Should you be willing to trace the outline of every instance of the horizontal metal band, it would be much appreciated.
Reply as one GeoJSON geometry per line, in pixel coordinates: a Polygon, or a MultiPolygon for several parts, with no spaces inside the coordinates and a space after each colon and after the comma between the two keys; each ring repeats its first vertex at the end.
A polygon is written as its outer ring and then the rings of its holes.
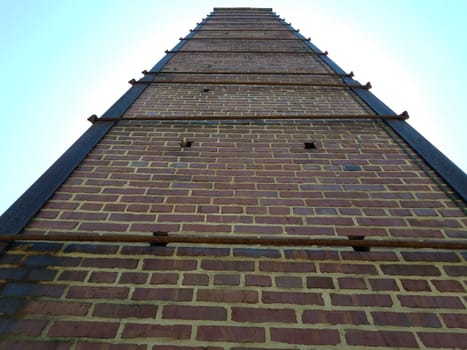
{"type": "Polygon", "coordinates": [[[269,72],[263,71],[243,71],[239,72],[235,71],[228,72],[230,71],[165,71],[155,72],[143,70],[142,74],[147,75],[182,74],[188,74],[211,75],[266,75],[294,75],[317,76],[321,76],[344,77],[352,77],[354,76],[353,72],[346,74],[331,73],[307,72],[283,72],[273,71],[269,72]]]}
{"type": "Polygon", "coordinates": [[[190,54],[197,53],[220,53],[224,54],[229,53],[235,53],[246,54],[250,53],[257,54],[287,54],[310,55],[328,55],[327,51],[323,52],[303,51],[269,51],[251,50],[252,51],[245,50],[179,50],[173,51],[175,50],[166,50],[165,52],[166,54],[179,53],[186,53],[190,54]]]}
{"type": "Polygon", "coordinates": [[[259,85],[266,86],[306,86],[327,87],[346,88],[369,89],[371,88],[371,84],[369,82],[365,85],[340,84],[338,83],[333,84],[331,83],[318,83],[296,82],[270,82],[260,81],[256,82],[250,81],[207,81],[199,81],[201,80],[191,81],[187,80],[173,81],[162,80],[156,81],[157,80],[147,81],[143,80],[137,81],[133,79],[128,82],[133,85],[138,84],[193,84],[216,85],[259,85]]]}
{"type": "Polygon", "coordinates": [[[321,119],[369,119],[386,119],[393,120],[391,119],[404,120],[410,118],[406,111],[398,115],[384,115],[370,114],[348,115],[291,115],[269,116],[192,116],[188,117],[172,116],[146,116],[124,117],[112,117],[98,118],[95,114],[88,118],[91,123],[125,121],[185,121],[208,120],[267,120],[271,119],[278,120],[282,119],[287,120],[304,120],[308,119],[312,120],[321,119]]]}
{"type": "Polygon", "coordinates": [[[242,40],[255,41],[259,40],[278,41],[309,41],[312,39],[310,38],[301,39],[295,38],[263,38],[241,37],[194,37],[192,38],[179,38],[179,40],[224,40],[222,41],[229,40],[242,40]]]}
{"type": "Polygon", "coordinates": [[[245,245],[255,245],[295,247],[318,246],[347,247],[364,247],[369,248],[373,247],[386,248],[407,248],[418,249],[422,248],[431,249],[467,250],[467,242],[463,241],[432,240],[384,239],[363,239],[363,236],[349,237],[349,239],[339,239],[341,238],[329,239],[296,237],[280,238],[272,238],[266,237],[262,238],[252,237],[231,237],[207,236],[201,237],[197,236],[171,235],[161,232],[154,235],[131,235],[127,234],[117,235],[87,235],[65,234],[50,235],[30,234],[12,235],[4,234],[0,234],[0,241],[6,242],[19,241],[92,242],[139,243],[147,243],[158,245],[173,243],[206,244],[245,245]]]}

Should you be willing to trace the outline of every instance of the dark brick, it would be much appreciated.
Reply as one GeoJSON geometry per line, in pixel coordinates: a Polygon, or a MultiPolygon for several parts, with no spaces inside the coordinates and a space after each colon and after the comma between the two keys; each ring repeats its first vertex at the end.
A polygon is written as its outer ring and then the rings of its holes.
{"type": "Polygon", "coordinates": [[[196,339],[202,341],[220,341],[224,342],[245,343],[265,343],[265,332],[264,328],[256,327],[245,327],[223,326],[198,326],[197,332],[196,339]]]}
{"type": "Polygon", "coordinates": [[[61,296],[65,288],[66,287],[61,285],[24,283],[7,283],[3,289],[2,294],[4,296],[12,296],[16,297],[31,296],[40,296],[53,297],[57,298],[61,296]]]}
{"type": "Polygon", "coordinates": [[[333,281],[331,277],[307,277],[306,281],[307,283],[307,288],[330,289],[334,289],[334,285],[333,281]]]}
{"type": "Polygon", "coordinates": [[[372,346],[377,347],[381,346],[392,347],[418,348],[417,343],[412,333],[408,332],[396,331],[367,331],[369,330],[361,331],[353,330],[349,330],[345,332],[345,337],[348,345],[359,346],[372,346]]]}
{"type": "Polygon", "coordinates": [[[321,310],[306,310],[303,312],[302,319],[303,323],[307,323],[318,324],[322,323],[325,324],[352,324],[350,325],[369,324],[365,312],[361,311],[343,311],[335,310],[331,311],[321,310]]]}
{"type": "Polygon", "coordinates": [[[262,299],[263,303],[268,304],[279,303],[288,304],[311,305],[323,305],[323,302],[321,294],[317,293],[290,292],[268,291],[263,291],[262,295],[262,299]]]}
{"type": "Polygon", "coordinates": [[[155,288],[157,289],[149,288],[136,288],[132,296],[132,300],[159,300],[182,301],[191,301],[193,297],[193,290],[189,288],[155,288]]]}
{"type": "Polygon", "coordinates": [[[442,326],[436,314],[426,313],[410,313],[388,312],[371,312],[375,325],[384,326],[411,327],[421,327],[438,328],[442,326]]]}
{"type": "Polygon", "coordinates": [[[448,333],[432,332],[416,332],[422,342],[426,347],[439,349],[444,348],[461,349],[465,349],[467,342],[467,333],[456,333],[452,332],[448,333]]]}
{"type": "Polygon", "coordinates": [[[459,298],[455,296],[429,296],[421,295],[423,296],[415,295],[399,295],[398,298],[402,306],[406,307],[417,308],[452,309],[458,309],[463,308],[463,304],[459,298]]]}
{"type": "Polygon", "coordinates": [[[418,265],[410,264],[412,265],[402,264],[392,264],[390,265],[381,265],[381,268],[384,274],[390,275],[421,276],[438,276],[441,274],[438,268],[434,266],[430,265],[418,265]]]}
{"type": "Polygon", "coordinates": [[[172,319],[195,320],[208,320],[223,321],[227,320],[227,312],[224,307],[204,306],[196,306],[174,305],[168,305],[164,307],[162,315],[164,319],[172,319]]]}
{"type": "Polygon", "coordinates": [[[233,251],[233,255],[235,256],[239,256],[255,258],[267,257],[268,258],[280,258],[281,256],[280,252],[278,250],[272,249],[263,249],[243,248],[234,248],[233,251]]]}
{"type": "Polygon", "coordinates": [[[0,335],[2,334],[6,336],[10,335],[33,336],[39,336],[44,328],[48,321],[46,320],[34,320],[30,319],[24,320],[25,319],[19,320],[15,320],[9,319],[11,320],[0,320],[0,335]]]}
{"type": "Polygon", "coordinates": [[[189,339],[191,335],[191,326],[187,325],[159,325],[151,324],[131,323],[127,323],[123,331],[122,338],[143,338],[147,339],[154,338],[164,338],[181,340],[185,339],[189,339]]]}
{"type": "Polygon", "coordinates": [[[69,321],[57,320],[52,325],[47,334],[52,337],[74,337],[72,338],[80,337],[103,338],[114,338],[116,334],[119,327],[119,323],[107,322],[74,321],[69,321]]]}
{"type": "Polygon", "coordinates": [[[340,338],[338,330],[320,329],[305,329],[283,328],[271,328],[271,339],[272,341],[290,344],[318,345],[329,345],[333,346],[340,343],[340,338]]]}
{"type": "Polygon", "coordinates": [[[391,299],[389,295],[371,294],[356,294],[352,295],[344,294],[331,294],[331,301],[333,305],[342,306],[369,306],[390,307],[394,304],[391,299]]]}
{"type": "Polygon", "coordinates": [[[124,319],[133,317],[138,318],[154,318],[156,315],[158,307],[154,305],[138,304],[127,305],[125,304],[116,304],[104,303],[102,304],[96,304],[94,308],[93,316],[109,318],[113,318],[124,319]]]}
{"type": "Polygon", "coordinates": [[[253,308],[236,307],[232,307],[232,320],[239,322],[266,323],[271,322],[292,323],[296,323],[296,318],[295,311],[291,309],[275,309],[253,308]]]}

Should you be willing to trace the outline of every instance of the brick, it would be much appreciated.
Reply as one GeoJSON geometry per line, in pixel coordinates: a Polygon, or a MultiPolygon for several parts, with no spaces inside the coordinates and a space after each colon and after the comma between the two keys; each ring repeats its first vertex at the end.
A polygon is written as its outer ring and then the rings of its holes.
{"type": "Polygon", "coordinates": [[[187,325],[161,325],[151,324],[131,323],[127,323],[124,329],[122,334],[122,338],[126,339],[131,338],[155,338],[174,339],[181,340],[185,339],[189,339],[191,335],[191,326],[187,325]]]}
{"type": "Polygon", "coordinates": [[[397,347],[418,348],[417,343],[412,333],[408,332],[396,331],[366,331],[349,330],[345,332],[345,338],[348,345],[357,346],[373,346],[377,347],[381,346],[392,347],[397,347]]]}
{"type": "Polygon", "coordinates": [[[127,305],[123,304],[101,303],[103,304],[96,304],[93,312],[93,316],[108,318],[115,318],[119,319],[132,318],[154,318],[156,315],[158,307],[154,305],[138,304],[127,305]]]}
{"type": "Polygon", "coordinates": [[[193,297],[193,290],[189,288],[159,288],[155,289],[151,288],[136,288],[132,296],[132,300],[158,300],[181,301],[191,301],[193,297]]]}
{"type": "Polygon", "coordinates": [[[47,340],[49,341],[18,340],[0,340],[0,349],[11,350],[70,350],[72,345],[73,344],[56,341],[47,340]]]}
{"type": "Polygon", "coordinates": [[[391,299],[389,295],[371,294],[353,294],[355,295],[347,294],[337,294],[331,293],[331,301],[332,305],[341,306],[369,306],[390,307],[394,304],[391,299]]]}
{"type": "Polygon", "coordinates": [[[12,296],[16,297],[39,296],[57,298],[61,296],[66,286],[60,285],[43,284],[25,283],[7,283],[4,287],[2,291],[2,296],[12,296]]]}
{"type": "Polygon", "coordinates": [[[162,345],[153,345],[152,350],[223,350],[224,348],[212,346],[199,346],[201,347],[195,346],[182,346],[162,345]]]}
{"type": "Polygon", "coordinates": [[[268,287],[272,286],[271,276],[257,275],[246,275],[245,278],[245,285],[248,286],[257,286],[268,287]]]}
{"type": "Polygon", "coordinates": [[[204,320],[223,321],[227,320],[227,312],[224,307],[204,306],[196,306],[174,305],[168,305],[164,306],[162,314],[164,319],[171,319],[194,320],[204,320]]]}
{"type": "Polygon", "coordinates": [[[133,284],[143,284],[147,281],[148,277],[147,273],[127,272],[122,272],[119,280],[119,284],[126,284],[124,283],[133,284]]]}
{"type": "Polygon", "coordinates": [[[374,311],[376,312],[371,312],[375,325],[386,326],[409,327],[419,327],[438,328],[442,326],[436,314],[428,313],[410,313],[388,312],[378,312],[374,311]]]}
{"type": "Polygon", "coordinates": [[[186,271],[195,270],[198,263],[194,260],[169,259],[144,259],[143,266],[143,270],[173,270],[186,271]]]}
{"type": "Polygon", "coordinates": [[[116,334],[119,327],[119,322],[101,322],[79,321],[75,321],[55,320],[48,332],[48,336],[53,337],[74,337],[109,338],[114,338],[116,334]]]}
{"type": "Polygon", "coordinates": [[[445,325],[449,328],[467,328],[467,315],[465,314],[457,314],[451,313],[453,314],[442,314],[442,319],[445,325]]]}
{"type": "Polygon", "coordinates": [[[238,286],[240,283],[240,275],[232,274],[216,274],[214,277],[214,285],[225,285],[238,286]]]}
{"type": "Polygon", "coordinates": [[[228,303],[258,303],[258,295],[257,291],[249,290],[234,290],[212,289],[200,289],[197,291],[196,300],[199,301],[211,302],[228,303]]]}
{"type": "Polygon", "coordinates": [[[335,289],[333,281],[334,280],[330,277],[307,277],[306,281],[307,287],[307,288],[330,289],[335,289]]]}
{"type": "Polygon", "coordinates": [[[235,233],[244,234],[244,233],[249,234],[249,233],[254,234],[263,234],[267,235],[272,234],[280,234],[283,232],[281,227],[276,225],[267,226],[265,225],[235,225],[234,227],[234,231],[235,233]]]}
{"type": "Polygon", "coordinates": [[[407,261],[412,262],[418,261],[427,262],[459,262],[460,260],[458,256],[454,253],[450,252],[415,252],[409,251],[411,252],[401,252],[402,257],[407,261]]]}
{"type": "Polygon", "coordinates": [[[272,341],[290,344],[318,345],[336,345],[340,343],[340,338],[339,334],[337,330],[321,329],[304,329],[282,328],[270,328],[271,338],[272,341]]]}
{"type": "Polygon", "coordinates": [[[394,279],[381,278],[375,279],[370,279],[368,280],[372,290],[376,291],[380,291],[389,290],[398,291],[399,289],[394,279]]]}
{"type": "Polygon", "coordinates": [[[326,263],[320,263],[319,266],[321,273],[339,273],[359,275],[376,275],[378,274],[374,265],[362,264],[348,264],[326,263]]]}
{"type": "Polygon", "coordinates": [[[76,350],[145,350],[147,349],[146,345],[142,345],[123,343],[116,344],[102,343],[79,342],[76,346],[76,350]]]}
{"type": "Polygon", "coordinates": [[[417,332],[417,334],[423,344],[424,345],[429,348],[441,349],[442,348],[451,348],[460,349],[464,348],[467,343],[467,333],[442,332],[444,333],[438,332],[434,333],[428,332],[417,332]]]}
{"type": "Polygon", "coordinates": [[[281,256],[280,252],[278,250],[274,249],[265,249],[245,248],[234,248],[233,251],[233,255],[236,256],[246,257],[257,258],[265,257],[270,258],[280,258],[281,256]]]}
{"type": "Polygon", "coordinates": [[[350,324],[352,325],[369,324],[368,320],[364,311],[346,311],[334,310],[330,311],[322,310],[305,310],[302,315],[302,323],[321,324],[330,324],[334,325],[339,324],[350,324]]]}
{"type": "Polygon", "coordinates": [[[412,280],[405,279],[401,279],[401,283],[403,287],[406,291],[429,291],[432,289],[431,288],[426,280],[416,280],[410,279],[412,280]]]}
{"type": "Polygon", "coordinates": [[[88,303],[64,302],[54,301],[48,301],[30,300],[24,304],[22,312],[27,314],[48,315],[58,315],[81,316],[85,316],[90,308],[90,304],[88,303]]]}
{"type": "Polygon", "coordinates": [[[97,271],[92,273],[89,279],[90,282],[95,283],[112,283],[116,282],[117,274],[118,273],[114,272],[97,271]]]}
{"type": "Polygon", "coordinates": [[[268,304],[272,304],[276,303],[285,304],[312,305],[323,305],[322,295],[318,293],[291,292],[265,291],[263,291],[262,295],[262,299],[263,303],[268,304]]]}
{"type": "Polygon", "coordinates": [[[296,318],[295,311],[291,309],[272,309],[254,308],[236,307],[232,307],[232,320],[239,322],[266,323],[270,322],[291,323],[296,323],[296,318]]]}
{"type": "Polygon", "coordinates": [[[182,284],[184,285],[203,286],[207,286],[209,283],[209,275],[205,274],[193,273],[188,273],[183,275],[183,280],[182,284]]]}
{"type": "Polygon", "coordinates": [[[179,274],[175,273],[153,273],[150,282],[152,284],[158,285],[165,284],[177,284],[179,278],[179,274]]]}
{"type": "Polygon", "coordinates": [[[177,255],[180,256],[212,256],[216,257],[221,256],[229,256],[230,254],[230,249],[228,248],[219,248],[199,247],[178,247],[177,250],[177,255]]]}
{"type": "Polygon", "coordinates": [[[459,298],[455,296],[436,296],[414,295],[399,295],[398,298],[402,306],[414,308],[454,309],[463,308],[463,305],[459,298]]]}
{"type": "Polygon", "coordinates": [[[439,270],[436,266],[429,265],[405,264],[392,264],[390,265],[381,265],[381,268],[384,274],[389,275],[394,275],[415,276],[438,276],[441,274],[439,270]]]}
{"type": "Polygon", "coordinates": [[[360,278],[342,277],[344,278],[339,278],[337,279],[339,287],[339,288],[344,289],[367,289],[364,279],[360,278]]]}
{"type": "Polygon", "coordinates": [[[46,320],[40,320],[24,319],[20,320],[8,319],[0,320],[0,334],[7,336],[11,335],[32,336],[39,336],[44,328],[48,321],[46,320]]]}
{"type": "Polygon", "coordinates": [[[316,272],[315,264],[306,262],[287,262],[265,261],[260,261],[259,266],[260,271],[271,272],[316,272]]]}
{"type": "Polygon", "coordinates": [[[104,245],[88,244],[84,244],[81,243],[77,244],[67,244],[64,250],[65,253],[74,253],[97,254],[111,254],[116,253],[119,248],[118,246],[114,245],[104,245]]]}
{"type": "Polygon", "coordinates": [[[71,257],[60,257],[45,255],[32,255],[27,257],[25,264],[27,266],[37,267],[58,266],[76,266],[80,264],[81,258],[71,257]]]}
{"type": "Polygon", "coordinates": [[[444,266],[444,269],[447,275],[451,276],[460,277],[466,277],[467,275],[467,266],[444,266]]]}
{"type": "Polygon", "coordinates": [[[460,282],[453,280],[431,280],[431,282],[439,292],[461,292],[465,291],[463,286],[460,282]]]}
{"type": "Polygon", "coordinates": [[[232,260],[227,261],[225,260],[203,260],[201,263],[201,268],[205,270],[209,270],[222,271],[220,270],[229,271],[254,271],[254,264],[252,261],[232,260]]]}
{"type": "Polygon", "coordinates": [[[218,341],[240,343],[265,343],[265,332],[264,328],[256,327],[245,327],[223,326],[198,326],[196,335],[196,339],[202,341],[218,341]]]}
{"type": "Polygon", "coordinates": [[[104,287],[76,286],[71,286],[67,294],[67,298],[86,299],[123,299],[127,297],[129,292],[129,288],[125,287],[104,287]]]}
{"type": "Polygon", "coordinates": [[[88,272],[87,271],[75,270],[65,270],[59,275],[58,280],[69,281],[84,281],[88,272]]]}
{"type": "Polygon", "coordinates": [[[78,230],[81,231],[99,231],[120,232],[124,232],[128,230],[129,225],[127,224],[120,224],[104,222],[105,223],[91,222],[84,222],[79,225],[78,230]]]}
{"type": "Polygon", "coordinates": [[[276,286],[280,288],[302,288],[302,279],[301,277],[287,276],[279,276],[275,278],[276,286]]]}

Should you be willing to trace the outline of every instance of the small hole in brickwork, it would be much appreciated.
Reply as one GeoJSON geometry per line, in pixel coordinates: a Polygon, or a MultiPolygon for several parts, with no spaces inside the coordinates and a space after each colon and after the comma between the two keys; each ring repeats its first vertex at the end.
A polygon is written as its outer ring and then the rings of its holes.
{"type": "MultiPolygon", "coordinates": [[[[366,252],[370,251],[370,247],[368,246],[352,246],[353,250],[359,252],[366,252]]],[[[364,240],[365,236],[348,236],[349,240],[357,241],[361,241],[364,240]]]]}
{"type": "Polygon", "coordinates": [[[202,90],[204,91],[202,92],[206,92],[205,93],[210,91],[210,89],[209,88],[206,88],[202,90]]]}
{"type": "Polygon", "coordinates": [[[307,149],[315,149],[317,148],[317,144],[314,142],[305,142],[304,144],[304,148],[307,149]]]}
{"type": "Polygon", "coordinates": [[[193,141],[186,140],[186,138],[185,138],[179,143],[180,147],[184,148],[188,148],[192,146],[193,142],[193,141]]]}
{"type": "MultiPolygon", "coordinates": [[[[157,231],[155,232],[153,232],[153,236],[157,238],[158,237],[168,237],[168,233],[167,232],[157,231]]],[[[154,241],[150,243],[150,246],[166,246],[167,244],[167,242],[156,242],[154,241]]]]}

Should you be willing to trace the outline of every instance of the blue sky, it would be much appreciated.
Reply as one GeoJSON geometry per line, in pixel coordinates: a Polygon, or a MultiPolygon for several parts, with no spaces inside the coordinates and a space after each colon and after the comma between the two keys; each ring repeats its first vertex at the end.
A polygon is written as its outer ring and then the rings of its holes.
{"type": "Polygon", "coordinates": [[[8,208],[90,125],[85,119],[92,114],[102,115],[129,87],[128,80],[141,77],[140,71],[150,68],[192,28],[216,6],[244,6],[271,7],[320,48],[329,51],[330,57],[345,70],[354,72],[361,83],[369,81],[373,84],[372,92],[397,113],[407,110],[411,114],[408,122],[466,172],[467,168],[467,120],[465,110],[467,67],[467,0],[408,0],[246,1],[215,1],[93,0],[68,1],[58,0],[0,0],[0,73],[3,81],[0,87],[1,122],[0,137],[0,214],[8,208]]]}

